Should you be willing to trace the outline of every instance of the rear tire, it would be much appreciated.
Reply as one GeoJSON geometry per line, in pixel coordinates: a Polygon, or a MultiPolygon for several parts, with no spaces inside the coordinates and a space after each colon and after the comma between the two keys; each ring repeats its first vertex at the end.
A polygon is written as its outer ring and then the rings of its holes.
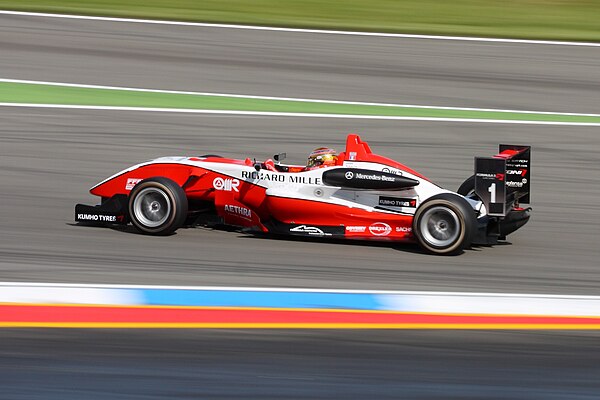
{"type": "Polygon", "coordinates": [[[457,193],[466,197],[474,196],[475,192],[475,175],[472,175],[463,182],[459,188],[458,187],[457,193]]]}
{"type": "Polygon", "coordinates": [[[413,232],[420,246],[430,253],[441,255],[453,255],[461,253],[463,249],[471,244],[476,225],[475,212],[465,199],[454,194],[444,193],[430,198],[417,209],[413,222],[413,232]]]}
{"type": "Polygon", "coordinates": [[[186,195],[183,189],[173,181],[167,178],[161,177],[155,177],[146,179],[136,184],[129,196],[128,205],[129,215],[133,225],[142,233],[154,235],[166,235],[172,233],[184,224],[187,215],[188,207],[188,203],[186,195]]]}

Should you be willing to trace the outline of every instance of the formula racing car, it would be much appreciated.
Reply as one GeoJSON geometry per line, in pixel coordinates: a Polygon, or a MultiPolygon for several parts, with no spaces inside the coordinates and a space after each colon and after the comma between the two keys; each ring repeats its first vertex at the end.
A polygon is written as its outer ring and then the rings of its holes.
{"type": "Polygon", "coordinates": [[[242,228],[247,231],[321,238],[337,238],[415,242],[428,252],[443,255],[453,255],[472,245],[493,245],[529,221],[531,209],[520,206],[530,203],[530,160],[531,150],[530,146],[500,145],[499,153],[492,157],[475,157],[475,173],[463,183],[457,192],[444,189],[419,173],[396,161],[373,153],[368,144],[354,133],[347,136],[345,151],[335,156],[332,164],[313,167],[284,164],[285,152],[262,162],[249,159],[231,159],[216,155],[164,157],[132,166],[91,187],[90,192],[101,198],[100,204],[95,206],[76,204],[75,219],[80,224],[106,225],[131,223],[141,233],[155,235],[169,235],[182,226],[225,224],[242,228]]]}

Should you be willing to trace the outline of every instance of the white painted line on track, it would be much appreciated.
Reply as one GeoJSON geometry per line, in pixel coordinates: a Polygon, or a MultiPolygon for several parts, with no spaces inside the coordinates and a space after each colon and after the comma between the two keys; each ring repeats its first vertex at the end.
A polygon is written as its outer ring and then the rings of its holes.
{"type": "Polygon", "coordinates": [[[363,294],[367,293],[380,294],[400,294],[433,296],[437,295],[444,296],[470,296],[474,297],[485,296],[540,298],[556,298],[600,300],[600,296],[586,295],[539,294],[512,293],[494,292],[449,292],[425,291],[372,290],[334,289],[300,288],[268,287],[220,286],[191,286],[157,285],[113,284],[59,283],[35,282],[0,282],[0,287],[19,287],[23,286],[32,287],[54,287],[77,288],[112,289],[156,289],[179,290],[208,290],[231,291],[274,292],[296,292],[319,293],[352,293],[363,294]]]}
{"type": "Polygon", "coordinates": [[[289,112],[274,112],[252,111],[196,109],[166,108],[134,107],[106,106],[75,105],[53,104],[13,103],[0,103],[0,107],[42,108],[55,109],[71,109],[94,110],[117,111],[160,112],[170,113],[209,114],[251,116],[288,117],[323,118],[348,119],[387,120],[396,120],[419,121],[442,122],[480,123],[503,124],[544,125],[567,126],[600,126],[600,123],[548,121],[509,120],[493,119],[448,118],[426,117],[394,116],[340,114],[299,113],[289,112]]]}
{"type": "Polygon", "coordinates": [[[132,23],[187,26],[211,28],[234,29],[302,33],[378,37],[438,40],[503,43],[571,46],[600,47],[600,43],[592,42],[556,41],[500,38],[471,37],[455,36],[409,34],[374,32],[346,31],[315,29],[288,28],[280,27],[227,24],[158,20],[93,16],[29,12],[0,10],[0,14],[50,18],[58,18],[103,21],[111,22],[132,23]]]}
{"type": "Polygon", "coordinates": [[[301,98],[280,97],[253,95],[248,95],[206,92],[166,90],[141,88],[70,83],[45,81],[27,80],[0,78],[0,82],[67,87],[97,89],[151,93],[174,94],[217,97],[226,97],[247,99],[268,100],[329,104],[372,106],[425,109],[433,109],[463,111],[510,113],[550,115],[573,116],[600,117],[600,114],[555,112],[524,110],[499,109],[479,108],[417,105],[388,103],[366,102],[301,98]]]}

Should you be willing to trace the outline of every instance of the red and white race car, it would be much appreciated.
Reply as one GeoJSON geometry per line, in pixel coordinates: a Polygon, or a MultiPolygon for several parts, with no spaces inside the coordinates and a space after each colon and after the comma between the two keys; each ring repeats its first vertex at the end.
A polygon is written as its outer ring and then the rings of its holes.
{"type": "Polygon", "coordinates": [[[285,152],[263,162],[225,158],[214,155],[191,157],[164,157],[132,166],[108,178],[91,188],[90,192],[102,198],[100,205],[92,206],[78,204],[75,209],[75,221],[85,224],[126,224],[130,222],[143,234],[168,235],[184,225],[207,225],[224,224],[245,228],[249,231],[310,237],[400,241],[415,241],[428,252],[447,255],[459,253],[472,244],[494,244],[525,224],[530,217],[530,208],[523,208],[519,205],[530,201],[530,146],[501,145],[499,154],[493,157],[475,159],[475,174],[464,182],[457,192],[445,190],[417,172],[391,159],[372,153],[368,144],[354,133],[347,136],[345,151],[336,156],[334,165],[323,168],[307,168],[303,166],[282,164],[285,152]]]}

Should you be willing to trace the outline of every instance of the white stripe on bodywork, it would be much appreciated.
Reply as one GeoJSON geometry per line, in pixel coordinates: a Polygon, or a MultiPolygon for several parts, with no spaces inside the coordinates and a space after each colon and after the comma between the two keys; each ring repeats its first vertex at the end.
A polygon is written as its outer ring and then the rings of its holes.
{"type": "MultiPolygon", "coordinates": [[[[387,214],[396,214],[414,215],[414,209],[402,212],[380,209],[335,195],[342,187],[288,182],[287,177],[285,182],[274,181],[260,178],[250,179],[242,177],[242,169],[252,173],[257,172],[253,167],[244,165],[191,160],[187,157],[162,157],[135,165],[116,173],[93,186],[90,191],[117,177],[143,167],[155,164],[174,164],[201,168],[222,175],[237,179],[266,189],[266,195],[270,196],[297,199],[357,208],[372,212],[377,212],[387,214]],[[317,187],[323,193],[317,196],[314,192],[317,187]]],[[[436,194],[443,193],[454,193],[403,170],[403,176],[420,181],[417,191],[421,202],[436,194]]],[[[286,177],[301,175],[309,177],[322,179],[323,169],[295,173],[275,172],[264,170],[257,171],[260,173],[281,175],[286,177]]],[[[357,167],[370,168],[375,171],[381,169],[382,165],[368,162],[352,161],[357,167]]],[[[383,195],[388,192],[381,192],[373,191],[373,196],[383,195]]],[[[344,166],[331,168],[344,168],[344,166]]]]}

